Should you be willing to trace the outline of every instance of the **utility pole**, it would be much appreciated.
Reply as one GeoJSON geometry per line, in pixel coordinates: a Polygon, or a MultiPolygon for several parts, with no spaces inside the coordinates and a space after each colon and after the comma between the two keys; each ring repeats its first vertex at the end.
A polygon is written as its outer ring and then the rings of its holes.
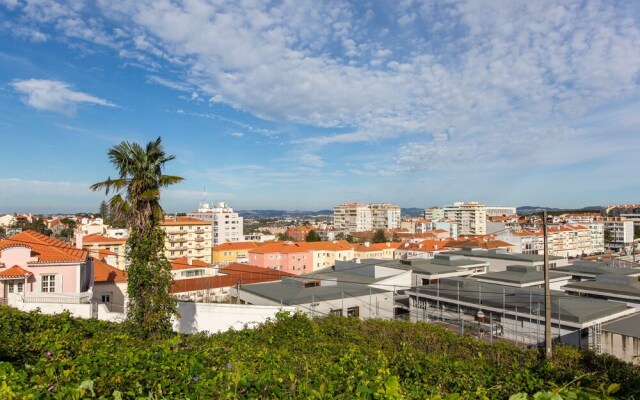
{"type": "Polygon", "coordinates": [[[547,217],[547,212],[543,211],[544,258],[544,273],[545,313],[545,358],[550,359],[552,355],[552,343],[551,320],[551,301],[550,286],[549,269],[548,246],[547,217]]]}

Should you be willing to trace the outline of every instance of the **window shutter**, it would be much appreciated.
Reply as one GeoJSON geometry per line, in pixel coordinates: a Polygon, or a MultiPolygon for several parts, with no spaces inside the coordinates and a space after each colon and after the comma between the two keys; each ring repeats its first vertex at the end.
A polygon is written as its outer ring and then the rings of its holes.
{"type": "Polygon", "coordinates": [[[42,282],[41,275],[36,275],[35,290],[32,291],[38,293],[42,292],[42,282]]]}
{"type": "Polygon", "coordinates": [[[55,288],[54,292],[57,293],[62,293],[63,291],[62,282],[62,278],[63,278],[61,274],[56,274],[55,277],[55,288]]]}

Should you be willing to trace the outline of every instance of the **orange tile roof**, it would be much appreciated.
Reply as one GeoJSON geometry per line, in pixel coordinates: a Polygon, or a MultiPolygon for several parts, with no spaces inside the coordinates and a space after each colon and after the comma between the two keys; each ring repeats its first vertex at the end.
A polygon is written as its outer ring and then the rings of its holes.
{"type": "Polygon", "coordinates": [[[189,217],[165,217],[161,224],[163,226],[168,226],[191,225],[211,225],[211,221],[205,221],[200,219],[189,217]]]}
{"type": "Polygon", "coordinates": [[[183,257],[172,260],[171,263],[172,270],[188,269],[195,268],[203,268],[201,267],[211,268],[212,265],[202,261],[196,259],[192,259],[190,264],[188,258],[189,257],[183,257]]]}
{"type": "Polygon", "coordinates": [[[126,243],[127,239],[117,238],[113,238],[99,234],[92,234],[90,235],[83,236],[82,240],[83,246],[87,244],[122,244],[126,243]]]}
{"type": "Polygon", "coordinates": [[[27,271],[20,267],[16,265],[7,269],[0,269],[0,278],[21,278],[31,276],[32,274],[31,272],[27,271]]]}
{"type": "Polygon", "coordinates": [[[251,249],[259,247],[257,243],[250,241],[248,242],[227,242],[217,245],[212,248],[214,251],[237,250],[251,249]]]}
{"type": "Polygon", "coordinates": [[[20,233],[10,238],[0,241],[0,251],[10,247],[25,247],[30,248],[32,252],[32,256],[37,258],[37,261],[30,261],[28,264],[64,262],[84,262],[88,256],[87,250],[79,249],[69,244],[36,232],[28,230],[20,233]]]}
{"type": "Polygon", "coordinates": [[[367,246],[366,244],[360,244],[356,246],[354,250],[357,252],[371,252],[384,250],[391,249],[396,249],[404,245],[400,242],[387,242],[385,243],[371,243],[367,246]]]}
{"type": "Polygon", "coordinates": [[[265,254],[268,253],[296,253],[305,252],[308,250],[303,245],[304,242],[272,242],[258,247],[254,249],[249,250],[249,253],[265,254]]]}
{"type": "Polygon", "coordinates": [[[127,273],[104,262],[93,258],[94,272],[94,283],[113,283],[128,282],[127,273]]]}
{"type": "Polygon", "coordinates": [[[219,271],[226,275],[212,276],[208,276],[190,279],[175,280],[172,284],[171,293],[178,293],[209,289],[215,288],[230,287],[239,283],[244,284],[260,283],[279,280],[284,277],[294,275],[281,271],[273,270],[245,264],[232,264],[219,271]]]}
{"type": "Polygon", "coordinates": [[[97,255],[97,258],[102,259],[107,256],[117,256],[118,254],[112,251],[104,249],[95,249],[89,248],[87,249],[91,255],[97,255]]]}
{"type": "Polygon", "coordinates": [[[405,243],[396,249],[399,251],[416,251],[429,252],[440,251],[444,249],[447,245],[448,241],[430,240],[425,240],[420,242],[414,243],[405,243]]]}

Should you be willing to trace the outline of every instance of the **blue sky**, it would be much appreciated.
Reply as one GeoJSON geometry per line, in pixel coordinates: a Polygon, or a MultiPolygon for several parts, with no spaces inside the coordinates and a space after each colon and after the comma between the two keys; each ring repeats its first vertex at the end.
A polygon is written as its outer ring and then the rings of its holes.
{"type": "Polygon", "coordinates": [[[547,0],[394,1],[126,0],[0,0],[0,212],[66,212],[96,210],[104,195],[90,192],[88,186],[115,173],[105,156],[109,147],[123,140],[145,143],[161,135],[167,152],[177,156],[165,172],[184,177],[186,182],[162,193],[167,212],[195,210],[205,187],[208,201],[227,201],[236,209],[264,208],[317,210],[348,201],[396,203],[404,207],[424,207],[464,200],[496,205],[540,205],[567,207],[640,202],[638,163],[640,144],[640,2],[547,0]]]}

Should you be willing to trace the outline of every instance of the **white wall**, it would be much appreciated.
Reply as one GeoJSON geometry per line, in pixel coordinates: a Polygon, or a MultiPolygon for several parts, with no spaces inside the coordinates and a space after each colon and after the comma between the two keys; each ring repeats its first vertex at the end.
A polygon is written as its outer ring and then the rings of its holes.
{"type": "Polygon", "coordinates": [[[206,331],[212,333],[223,332],[232,328],[238,330],[242,330],[245,326],[254,327],[258,324],[264,322],[269,318],[274,318],[277,312],[284,311],[295,312],[295,307],[267,306],[242,305],[230,304],[203,303],[187,302],[178,302],[178,311],[181,316],[179,320],[174,320],[173,324],[174,330],[184,333],[194,333],[206,331]]]}
{"type": "Polygon", "coordinates": [[[42,314],[59,314],[66,310],[68,310],[73,317],[92,318],[92,304],[67,304],[45,303],[24,303],[18,300],[9,304],[10,305],[20,310],[27,312],[39,309],[42,314]]]}

